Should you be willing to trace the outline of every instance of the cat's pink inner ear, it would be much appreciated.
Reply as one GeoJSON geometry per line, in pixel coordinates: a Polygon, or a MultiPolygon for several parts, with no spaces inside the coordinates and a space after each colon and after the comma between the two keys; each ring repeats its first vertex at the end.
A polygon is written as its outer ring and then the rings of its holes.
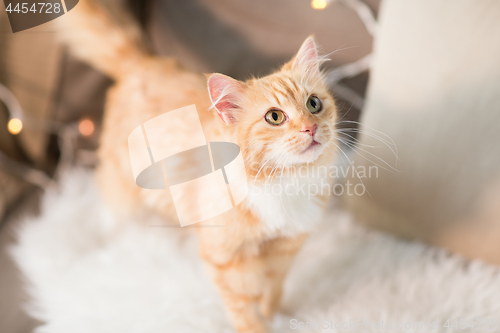
{"type": "Polygon", "coordinates": [[[240,106],[243,93],[243,85],[241,82],[221,74],[212,74],[208,80],[208,85],[209,95],[213,105],[222,121],[227,124],[231,124],[235,122],[237,113],[240,106]]]}
{"type": "Polygon", "coordinates": [[[296,56],[294,60],[293,67],[296,68],[302,67],[308,69],[306,70],[311,70],[319,72],[319,68],[318,55],[316,44],[313,37],[308,37],[303,43],[296,56]]]}

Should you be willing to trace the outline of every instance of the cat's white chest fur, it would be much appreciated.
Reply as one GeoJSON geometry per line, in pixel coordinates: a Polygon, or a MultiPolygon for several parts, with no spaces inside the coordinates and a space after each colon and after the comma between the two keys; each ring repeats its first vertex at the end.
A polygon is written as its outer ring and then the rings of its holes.
{"type": "Polygon", "coordinates": [[[281,235],[292,237],[302,233],[312,231],[321,219],[324,205],[317,194],[326,194],[328,183],[327,178],[298,177],[289,175],[289,176],[276,177],[271,183],[261,184],[255,184],[249,181],[249,193],[246,202],[251,211],[260,218],[264,231],[269,237],[273,237],[281,235]]]}

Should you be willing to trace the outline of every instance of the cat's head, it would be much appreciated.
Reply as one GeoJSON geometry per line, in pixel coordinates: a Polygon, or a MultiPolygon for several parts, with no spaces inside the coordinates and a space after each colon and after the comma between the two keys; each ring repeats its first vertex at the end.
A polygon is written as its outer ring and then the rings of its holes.
{"type": "Polygon", "coordinates": [[[245,82],[238,81],[222,74],[212,74],[208,80],[208,89],[213,106],[224,125],[224,129],[231,132],[237,143],[241,148],[246,162],[256,165],[281,166],[295,166],[313,162],[326,152],[331,152],[336,138],[334,128],[337,118],[337,110],[319,67],[321,62],[314,39],[310,36],[305,41],[295,57],[274,74],[258,79],[252,79],[245,82]]]}

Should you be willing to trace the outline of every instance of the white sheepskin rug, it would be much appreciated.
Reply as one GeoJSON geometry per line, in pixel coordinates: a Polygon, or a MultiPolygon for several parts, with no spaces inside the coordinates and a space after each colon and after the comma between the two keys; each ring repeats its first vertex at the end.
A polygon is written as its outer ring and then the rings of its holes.
{"type": "MultiPolygon", "coordinates": [[[[45,323],[35,332],[64,333],[233,332],[214,287],[207,277],[197,254],[196,239],[186,229],[158,227],[163,222],[156,216],[144,216],[142,222],[119,220],[102,204],[90,172],[72,171],[63,178],[61,188],[47,193],[43,201],[41,215],[23,222],[18,230],[19,242],[11,251],[24,275],[31,300],[26,307],[29,314],[45,323]]],[[[423,244],[403,241],[384,234],[367,230],[351,222],[349,215],[332,209],[327,215],[321,230],[312,235],[297,258],[286,282],[282,308],[272,324],[274,332],[306,331],[311,332],[384,332],[423,332],[478,331],[478,323],[482,325],[480,331],[499,332],[493,321],[500,319],[500,274],[498,268],[478,262],[471,262],[423,244]],[[470,328],[472,318],[476,320],[474,329],[470,328]]]]}

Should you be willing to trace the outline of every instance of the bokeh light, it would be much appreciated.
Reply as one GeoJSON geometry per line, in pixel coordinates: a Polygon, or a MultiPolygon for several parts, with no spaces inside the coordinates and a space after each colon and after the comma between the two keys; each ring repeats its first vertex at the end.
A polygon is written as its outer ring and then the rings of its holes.
{"type": "Polygon", "coordinates": [[[20,133],[23,127],[23,124],[21,120],[17,118],[14,118],[10,119],[7,126],[8,128],[8,130],[11,134],[16,135],[20,133]]]}
{"type": "Polygon", "coordinates": [[[78,128],[81,135],[85,136],[89,136],[93,134],[95,129],[95,126],[93,122],[89,119],[82,119],[79,123],[78,128]]]}
{"type": "Polygon", "coordinates": [[[313,8],[317,10],[321,10],[327,7],[327,0],[312,0],[311,4],[312,8],[313,8]]]}

